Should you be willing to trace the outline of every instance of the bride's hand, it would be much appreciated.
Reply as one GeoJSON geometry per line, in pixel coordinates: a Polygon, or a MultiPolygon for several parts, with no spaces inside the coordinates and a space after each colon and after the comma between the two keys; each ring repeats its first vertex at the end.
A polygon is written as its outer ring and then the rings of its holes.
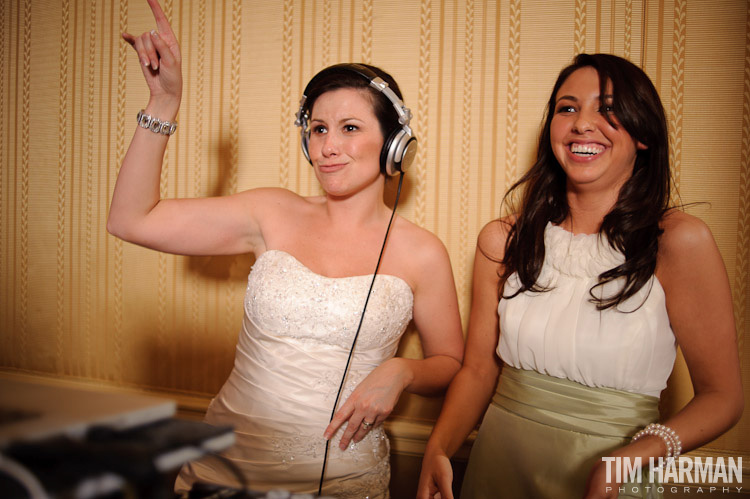
{"type": "Polygon", "coordinates": [[[397,357],[383,363],[370,373],[357,387],[336,413],[324,433],[325,438],[330,439],[344,422],[348,422],[338,446],[344,451],[351,441],[356,442],[361,441],[371,429],[380,424],[390,415],[406,385],[408,374],[404,365],[397,357]]]}
{"type": "Polygon", "coordinates": [[[157,0],[147,0],[155,19],[157,29],[142,34],[136,37],[128,33],[122,33],[123,39],[133,46],[137,53],[141,68],[151,93],[151,101],[157,104],[179,106],[182,90],[181,54],[178,42],[166,17],[157,0]]]}

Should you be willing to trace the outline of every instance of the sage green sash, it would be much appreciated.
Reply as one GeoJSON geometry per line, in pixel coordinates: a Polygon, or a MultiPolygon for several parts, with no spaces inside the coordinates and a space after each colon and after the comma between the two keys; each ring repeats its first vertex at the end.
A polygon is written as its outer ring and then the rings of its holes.
{"type": "Polygon", "coordinates": [[[520,416],[540,423],[589,434],[624,438],[631,437],[646,425],[659,419],[658,398],[646,395],[604,388],[592,388],[570,380],[553,377],[530,370],[521,370],[505,364],[497,391],[493,398],[492,403],[520,416]]]}
{"type": "MultiPolygon", "coordinates": [[[[590,471],[601,457],[626,444],[631,436],[646,425],[658,419],[658,398],[605,388],[592,388],[575,382],[504,365],[497,391],[485,415],[472,451],[464,480],[461,499],[476,498],[579,498],[583,496],[590,471]]],[[[652,483],[642,484],[625,484],[626,492],[619,497],[660,497],[652,483]]]]}

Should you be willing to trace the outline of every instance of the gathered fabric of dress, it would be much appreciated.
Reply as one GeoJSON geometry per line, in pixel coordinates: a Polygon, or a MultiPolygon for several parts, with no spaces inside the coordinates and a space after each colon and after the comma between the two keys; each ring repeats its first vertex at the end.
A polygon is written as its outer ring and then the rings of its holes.
{"type": "MultiPolygon", "coordinates": [[[[598,283],[598,275],[624,262],[624,256],[610,246],[605,235],[575,235],[549,222],[544,232],[545,258],[537,283],[550,291],[522,293],[510,299],[502,298],[499,303],[500,335],[497,352],[504,364],[497,392],[485,415],[472,451],[462,490],[462,499],[487,497],[582,498],[590,471],[601,457],[627,443],[632,435],[647,424],[658,420],[658,400],[672,370],[676,354],[676,343],[667,314],[664,290],[655,276],[633,296],[617,307],[598,311],[589,291],[598,283]]],[[[620,497],[658,497],[657,488],[648,483],[629,485],[620,497]]],[[[596,297],[613,295],[623,282],[617,281],[593,289],[596,297]]],[[[517,275],[512,274],[505,283],[504,296],[511,296],[521,286],[517,275]]]]}
{"type": "MultiPolygon", "coordinates": [[[[354,336],[373,275],[331,278],[314,273],[288,253],[270,249],[259,256],[250,274],[244,304],[244,319],[238,342],[233,371],[207,410],[205,421],[218,425],[233,425],[236,437],[236,443],[222,454],[241,471],[250,490],[265,491],[276,489],[299,493],[317,493],[325,448],[324,430],[328,424],[354,336]]],[[[361,381],[380,364],[395,355],[399,340],[412,317],[413,295],[408,284],[397,276],[377,274],[339,404],[343,403],[361,381]]],[[[390,478],[389,442],[381,426],[373,428],[363,440],[341,451],[337,445],[345,428],[344,424],[331,440],[322,495],[340,498],[387,498],[390,478]]],[[[237,487],[241,484],[231,470],[213,457],[184,466],[174,488],[179,492],[189,490],[192,483],[199,482],[237,487]]]]}

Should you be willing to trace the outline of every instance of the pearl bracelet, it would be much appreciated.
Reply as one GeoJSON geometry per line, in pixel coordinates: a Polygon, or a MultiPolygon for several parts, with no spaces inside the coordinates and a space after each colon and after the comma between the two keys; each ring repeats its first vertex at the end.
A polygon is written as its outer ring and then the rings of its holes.
{"type": "Polygon", "coordinates": [[[667,461],[676,460],[682,452],[681,442],[675,431],[669,427],[661,424],[651,423],[643,429],[639,431],[631,438],[633,442],[646,435],[651,435],[660,437],[663,441],[666,447],[666,456],[667,461]]]}
{"type": "Polygon", "coordinates": [[[147,114],[143,108],[137,115],[137,121],[139,126],[155,133],[169,136],[175,133],[178,126],[176,122],[164,121],[147,114]]]}

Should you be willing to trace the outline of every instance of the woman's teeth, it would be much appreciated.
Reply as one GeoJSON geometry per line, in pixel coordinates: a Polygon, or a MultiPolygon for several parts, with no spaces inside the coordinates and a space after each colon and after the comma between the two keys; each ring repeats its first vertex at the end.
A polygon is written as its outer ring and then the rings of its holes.
{"type": "Polygon", "coordinates": [[[594,144],[581,144],[573,143],[570,147],[571,152],[577,155],[585,156],[589,156],[596,155],[602,152],[605,148],[600,145],[594,144]]]}

